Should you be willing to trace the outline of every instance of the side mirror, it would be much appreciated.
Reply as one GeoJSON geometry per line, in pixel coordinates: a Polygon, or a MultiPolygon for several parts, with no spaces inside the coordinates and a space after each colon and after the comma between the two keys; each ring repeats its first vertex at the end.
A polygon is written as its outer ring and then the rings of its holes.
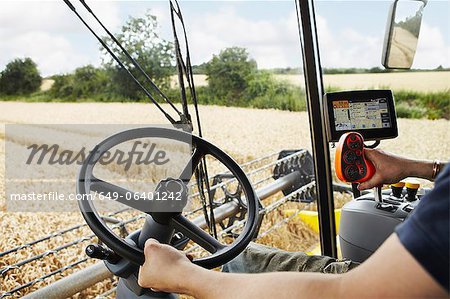
{"type": "Polygon", "coordinates": [[[386,33],[383,50],[382,61],[383,66],[388,69],[410,69],[413,62],[417,46],[421,26],[423,10],[426,5],[428,0],[396,0],[391,6],[388,18],[386,33]]]}

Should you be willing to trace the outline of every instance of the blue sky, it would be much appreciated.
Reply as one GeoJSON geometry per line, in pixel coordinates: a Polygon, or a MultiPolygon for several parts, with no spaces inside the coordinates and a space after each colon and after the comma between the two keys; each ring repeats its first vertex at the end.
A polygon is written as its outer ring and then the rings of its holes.
{"type": "MultiPolygon", "coordinates": [[[[297,67],[301,65],[300,49],[296,22],[294,1],[180,1],[187,27],[194,64],[205,62],[225,47],[234,46],[246,47],[261,68],[286,67],[297,67]]],[[[96,65],[100,65],[99,45],[62,1],[10,1],[0,0],[0,70],[9,61],[16,57],[31,56],[38,64],[44,75],[71,71],[77,67],[90,63],[96,65]]],[[[315,1],[323,67],[368,67],[381,66],[380,60],[387,15],[391,1],[315,1]]],[[[430,0],[425,10],[423,25],[414,67],[419,68],[434,68],[440,65],[450,66],[450,2],[430,0]]],[[[154,1],[88,1],[104,22],[112,31],[117,31],[129,16],[141,16],[149,8],[158,18],[161,29],[161,35],[167,39],[171,38],[168,2],[154,1]]],[[[75,4],[82,11],[77,0],[71,0],[75,4]]]]}

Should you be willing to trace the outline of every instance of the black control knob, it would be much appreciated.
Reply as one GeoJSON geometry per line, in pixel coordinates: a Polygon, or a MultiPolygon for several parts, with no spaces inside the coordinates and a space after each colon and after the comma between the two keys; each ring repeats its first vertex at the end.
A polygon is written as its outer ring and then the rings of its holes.
{"type": "Polygon", "coordinates": [[[113,264],[117,263],[120,259],[120,257],[116,253],[109,249],[102,246],[103,245],[97,244],[91,244],[86,247],[85,251],[87,255],[91,258],[103,260],[105,260],[113,264]]]}
{"type": "Polygon", "coordinates": [[[417,181],[407,181],[405,185],[407,192],[406,200],[410,202],[414,201],[418,198],[416,197],[419,187],[420,189],[420,183],[417,181]]]}
{"type": "Polygon", "coordinates": [[[354,180],[358,177],[359,171],[358,167],[354,165],[349,165],[345,170],[345,174],[350,180],[354,180]]]}
{"type": "Polygon", "coordinates": [[[403,187],[404,189],[405,183],[403,182],[399,182],[391,185],[392,195],[396,198],[401,199],[402,195],[403,187]]]}
{"type": "Polygon", "coordinates": [[[356,151],[349,151],[351,150],[344,152],[344,161],[349,164],[354,164],[358,157],[357,156],[355,152],[356,151]]]}
{"type": "Polygon", "coordinates": [[[361,147],[361,142],[358,140],[354,142],[350,142],[349,144],[349,148],[352,148],[350,149],[355,150],[361,147]]]}

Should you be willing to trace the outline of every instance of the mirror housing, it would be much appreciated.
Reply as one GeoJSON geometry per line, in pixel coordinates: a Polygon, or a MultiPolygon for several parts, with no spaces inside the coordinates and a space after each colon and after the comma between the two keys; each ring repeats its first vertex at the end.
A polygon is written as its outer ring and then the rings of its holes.
{"type": "Polygon", "coordinates": [[[389,12],[383,49],[382,64],[386,69],[410,69],[413,63],[418,41],[422,20],[423,10],[426,5],[428,0],[395,0],[391,7],[389,12]]]}

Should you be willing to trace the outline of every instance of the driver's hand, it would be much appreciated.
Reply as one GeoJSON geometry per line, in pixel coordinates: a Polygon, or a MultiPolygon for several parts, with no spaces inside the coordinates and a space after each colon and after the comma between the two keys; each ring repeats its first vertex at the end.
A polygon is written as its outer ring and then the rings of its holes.
{"type": "Polygon", "coordinates": [[[141,287],[150,288],[156,291],[161,291],[175,293],[184,293],[185,289],[184,283],[187,275],[192,275],[193,270],[198,267],[191,263],[192,257],[168,245],[161,244],[157,241],[153,239],[146,240],[144,251],[145,255],[145,261],[144,265],[140,267],[138,281],[138,283],[141,287]]]}
{"type": "Polygon", "coordinates": [[[376,171],[372,178],[365,182],[359,184],[358,189],[363,190],[368,189],[385,184],[391,184],[396,183],[402,180],[408,176],[407,167],[409,160],[393,154],[382,151],[383,150],[365,148],[364,151],[366,159],[370,160],[375,167],[376,171]]]}

